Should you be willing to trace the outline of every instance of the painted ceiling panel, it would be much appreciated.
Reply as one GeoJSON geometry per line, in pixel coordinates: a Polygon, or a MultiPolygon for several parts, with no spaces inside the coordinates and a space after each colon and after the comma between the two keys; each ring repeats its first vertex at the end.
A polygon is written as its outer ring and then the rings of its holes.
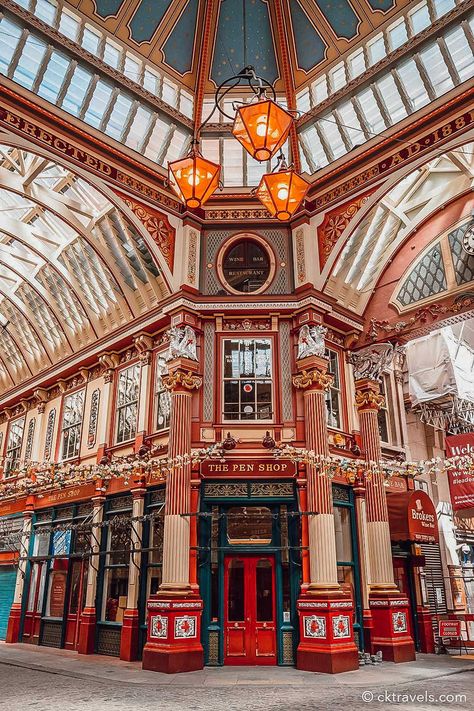
{"type": "Polygon", "coordinates": [[[367,0],[372,10],[375,11],[379,10],[383,12],[386,12],[391,9],[395,6],[395,0],[367,0]]]}
{"type": "Polygon", "coordinates": [[[217,85],[223,82],[228,77],[237,73],[247,65],[252,64],[258,73],[269,82],[274,82],[279,75],[272,33],[268,4],[263,0],[225,0],[221,3],[218,21],[211,74],[211,78],[217,85]]]}
{"type": "Polygon", "coordinates": [[[169,7],[170,7],[172,0],[141,0],[140,4],[137,8],[129,24],[132,40],[138,43],[147,42],[151,40],[169,7]]]}
{"type": "Polygon", "coordinates": [[[98,15],[104,19],[111,16],[115,16],[124,2],[124,0],[94,0],[96,7],[96,11],[98,15]]]}
{"type": "Polygon", "coordinates": [[[314,0],[337,37],[349,40],[353,39],[357,36],[360,19],[354,10],[351,4],[346,0],[337,0],[335,3],[334,0],[314,0]]]}
{"type": "Polygon", "coordinates": [[[297,0],[290,3],[290,9],[293,28],[298,66],[305,71],[311,70],[325,58],[326,44],[315,28],[297,0]]]}
{"type": "Polygon", "coordinates": [[[197,17],[199,0],[189,0],[182,14],[163,47],[163,52],[166,63],[181,74],[191,71],[195,34],[197,26],[197,17]]]}

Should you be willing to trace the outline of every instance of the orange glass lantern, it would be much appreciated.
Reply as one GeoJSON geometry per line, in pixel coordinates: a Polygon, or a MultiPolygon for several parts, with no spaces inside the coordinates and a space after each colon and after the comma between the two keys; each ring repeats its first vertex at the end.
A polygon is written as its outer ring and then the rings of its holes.
{"type": "Polygon", "coordinates": [[[195,209],[203,205],[215,191],[219,185],[221,166],[205,159],[195,147],[190,154],[186,157],[168,164],[168,182],[183,203],[189,208],[195,209]]]}
{"type": "Polygon", "coordinates": [[[290,168],[264,175],[261,180],[256,192],[257,196],[273,217],[276,216],[279,220],[284,221],[289,220],[302,203],[308,191],[310,184],[290,168]]]}
{"type": "Polygon", "coordinates": [[[274,101],[269,99],[239,107],[237,110],[232,131],[235,138],[239,141],[252,157],[259,161],[267,161],[279,150],[286,140],[293,121],[292,115],[282,108],[274,101]]]}

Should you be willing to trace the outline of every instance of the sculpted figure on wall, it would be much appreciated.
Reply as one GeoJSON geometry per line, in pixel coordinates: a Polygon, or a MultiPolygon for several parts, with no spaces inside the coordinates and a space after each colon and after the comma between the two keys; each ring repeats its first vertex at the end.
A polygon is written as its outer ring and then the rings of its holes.
{"type": "Polygon", "coordinates": [[[197,343],[195,331],[189,326],[187,325],[183,327],[172,327],[168,332],[170,340],[168,355],[168,360],[181,357],[196,361],[198,360],[197,353],[197,343]]]}
{"type": "Polygon", "coordinates": [[[298,345],[297,360],[300,360],[309,356],[325,356],[325,341],[324,339],[328,329],[321,325],[311,326],[305,325],[300,328],[298,339],[298,345]]]}

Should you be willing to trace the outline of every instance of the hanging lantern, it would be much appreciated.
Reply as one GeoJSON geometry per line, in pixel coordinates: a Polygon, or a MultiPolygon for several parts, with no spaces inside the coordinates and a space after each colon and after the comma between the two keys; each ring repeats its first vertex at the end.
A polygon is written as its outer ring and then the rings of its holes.
{"type": "Polygon", "coordinates": [[[195,209],[203,205],[215,191],[219,185],[221,166],[203,158],[195,144],[189,155],[181,159],[168,164],[168,182],[180,199],[188,208],[195,209]]]}
{"type": "Polygon", "coordinates": [[[279,150],[286,140],[294,117],[271,99],[267,99],[239,107],[237,110],[232,131],[235,138],[239,141],[252,157],[259,161],[267,161],[279,150]]]}
{"type": "Polygon", "coordinates": [[[283,170],[263,175],[255,194],[267,209],[271,215],[282,221],[289,220],[301,205],[311,185],[291,168],[284,168],[283,170]]]}

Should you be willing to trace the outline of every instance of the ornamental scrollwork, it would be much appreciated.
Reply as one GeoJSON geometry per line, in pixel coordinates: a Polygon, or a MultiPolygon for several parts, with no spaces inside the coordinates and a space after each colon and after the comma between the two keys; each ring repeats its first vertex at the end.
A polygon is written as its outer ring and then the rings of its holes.
{"type": "Polygon", "coordinates": [[[379,411],[385,403],[385,399],[383,395],[374,391],[370,389],[366,389],[364,390],[356,390],[355,399],[358,410],[371,409],[379,411]]]}
{"type": "Polygon", "coordinates": [[[320,325],[311,326],[307,325],[303,325],[299,331],[298,342],[297,360],[300,360],[309,356],[324,356],[326,350],[325,341],[325,337],[327,330],[324,326],[320,325]]]}
{"type": "Polygon", "coordinates": [[[316,369],[310,371],[304,370],[300,373],[294,376],[292,381],[295,388],[304,390],[311,387],[322,390],[327,390],[332,384],[334,380],[334,376],[316,369]]]}
{"type": "Polygon", "coordinates": [[[180,388],[183,388],[189,390],[196,390],[200,388],[202,384],[202,377],[195,375],[190,371],[177,370],[167,375],[163,376],[162,381],[165,388],[170,391],[180,388]]]}
{"type": "Polygon", "coordinates": [[[396,349],[391,343],[380,343],[349,354],[349,362],[354,366],[354,377],[356,381],[364,379],[380,382],[383,374],[391,364],[395,355],[396,349]]]}

